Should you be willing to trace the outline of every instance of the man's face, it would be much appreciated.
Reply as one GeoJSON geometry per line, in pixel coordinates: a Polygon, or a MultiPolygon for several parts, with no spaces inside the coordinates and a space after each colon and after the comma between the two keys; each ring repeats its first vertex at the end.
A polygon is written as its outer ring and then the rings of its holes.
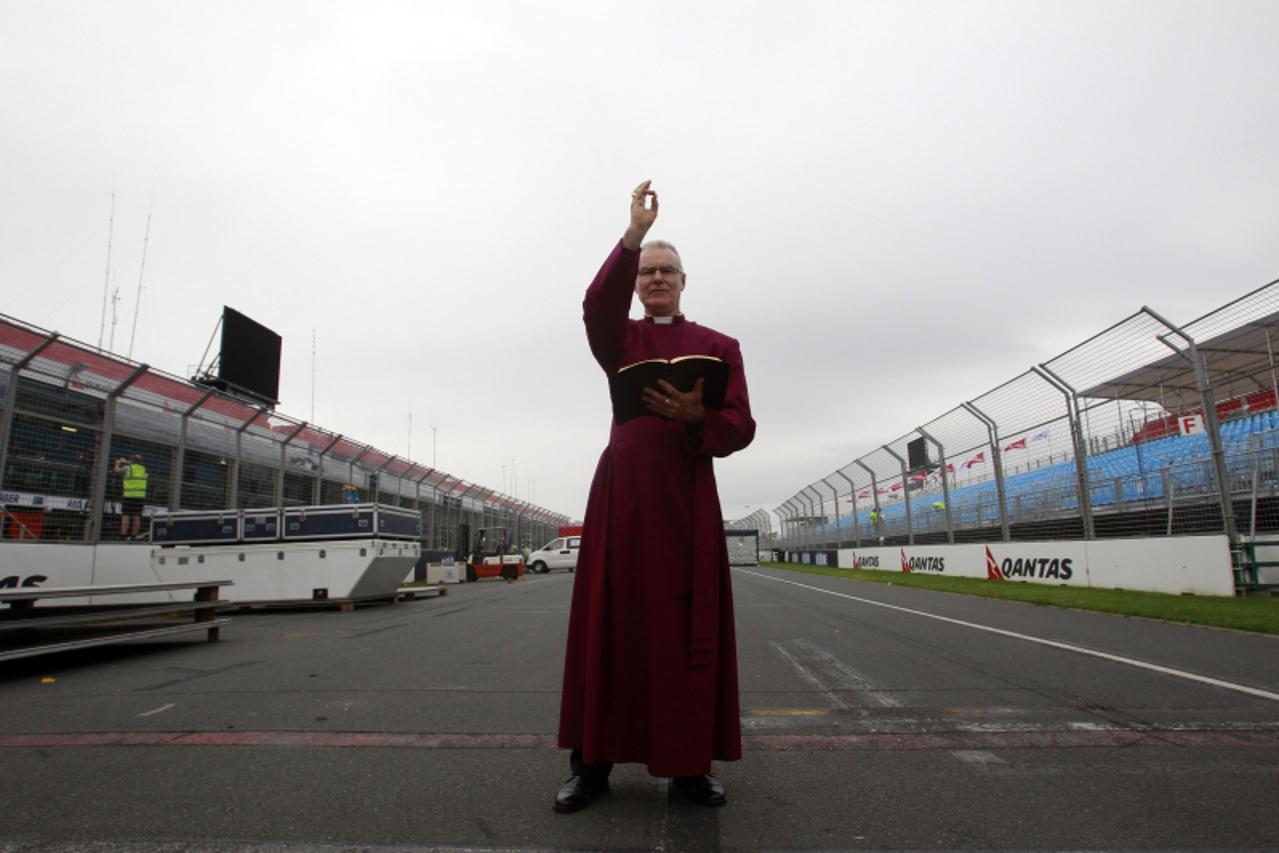
{"type": "Polygon", "coordinates": [[[680,269],[680,262],[677,255],[669,249],[661,247],[650,247],[642,250],[639,263],[639,273],[636,283],[636,291],[647,313],[654,316],[672,316],[679,313],[680,296],[685,286],[685,275],[680,269]]]}

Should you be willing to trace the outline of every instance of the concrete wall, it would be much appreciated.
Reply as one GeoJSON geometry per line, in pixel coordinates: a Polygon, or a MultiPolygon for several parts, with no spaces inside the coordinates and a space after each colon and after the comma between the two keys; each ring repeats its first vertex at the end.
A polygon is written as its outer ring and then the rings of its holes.
{"type": "Polygon", "coordinates": [[[893,571],[1063,585],[1205,595],[1234,596],[1234,584],[1227,536],[1206,536],[1078,541],[1058,541],[883,547],[831,550],[787,551],[792,562],[886,571],[893,571]]]}

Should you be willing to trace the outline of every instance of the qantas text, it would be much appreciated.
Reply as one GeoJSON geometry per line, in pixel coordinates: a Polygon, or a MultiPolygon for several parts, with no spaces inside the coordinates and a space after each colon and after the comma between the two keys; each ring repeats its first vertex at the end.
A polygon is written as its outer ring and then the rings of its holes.
{"type": "Polygon", "coordinates": [[[1073,576],[1072,559],[1068,558],[1005,558],[1000,565],[1001,571],[1005,577],[1035,577],[1043,579],[1052,578],[1063,580],[1068,580],[1073,576]]]}

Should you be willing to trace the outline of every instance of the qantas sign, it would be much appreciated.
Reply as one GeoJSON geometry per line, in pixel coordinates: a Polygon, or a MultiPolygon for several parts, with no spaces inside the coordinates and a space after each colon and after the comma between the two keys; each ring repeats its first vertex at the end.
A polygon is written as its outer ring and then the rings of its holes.
{"type": "Polygon", "coordinates": [[[988,545],[986,551],[987,573],[988,579],[997,580],[1028,578],[1068,580],[1074,576],[1073,558],[1058,556],[1029,556],[1012,558],[1006,557],[1001,561],[997,561],[988,545]]]}
{"type": "Polygon", "coordinates": [[[920,572],[941,573],[945,572],[945,557],[939,556],[915,557],[907,557],[906,552],[902,548],[901,553],[901,571],[907,573],[920,572]]]}
{"type": "Polygon", "coordinates": [[[859,557],[854,550],[852,557],[852,568],[857,569],[880,569],[880,560],[878,555],[864,555],[859,557]]]}

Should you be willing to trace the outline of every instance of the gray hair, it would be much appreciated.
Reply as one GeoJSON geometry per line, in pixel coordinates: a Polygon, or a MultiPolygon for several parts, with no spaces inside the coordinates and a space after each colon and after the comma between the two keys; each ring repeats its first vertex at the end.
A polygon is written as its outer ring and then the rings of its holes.
{"type": "Polygon", "coordinates": [[[677,248],[669,242],[664,240],[653,240],[641,244],[641,251],[652,248],[657,249],[665,249],[675,254],[677,258],[681,272],[683,272],[684,268],[680,254],[677,248]]]}

